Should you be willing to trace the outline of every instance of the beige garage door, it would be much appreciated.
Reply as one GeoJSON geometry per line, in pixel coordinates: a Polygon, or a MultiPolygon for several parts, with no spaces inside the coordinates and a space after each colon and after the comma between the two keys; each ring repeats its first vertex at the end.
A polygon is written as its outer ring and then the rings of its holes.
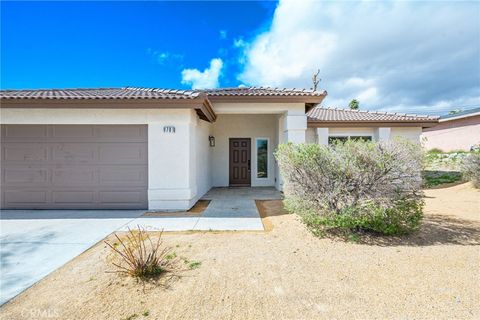
{"type": "Polygon", "coordinates": [[[119,125],[1,125],[1,208],[44,209],[147,209],[147,163],[147,126],[119,125]]]}

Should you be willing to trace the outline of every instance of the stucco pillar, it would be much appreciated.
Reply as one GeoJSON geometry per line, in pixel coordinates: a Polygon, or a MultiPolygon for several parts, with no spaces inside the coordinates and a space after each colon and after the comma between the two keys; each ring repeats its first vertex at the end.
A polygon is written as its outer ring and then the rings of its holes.
{"type": "Polygon", "coordinates": [[[317,143],[321,145],[328,145],[329,129],[327,128],[316,128],[317,139],[317,143]]]}
{"type": "Polygon", "coordinates": [[[284,122],[285,138],[287,142],[300,143],[305,143],[306,139],[307,119],[306,115],[286,115],[284,118],[284,122]]]}
{"type": "MultiPolygon", "coordinates": [[[[292,115],[284,114],[279,118],[278,137],[279,144],[282,143],[292,142],[295,143],[305,143],[306,141],[307,118],[306,115],[292,115]]],[[[278,190],[283,190],[283,179],[279,171],[275,185],[278,190]]]]}
{"type": "Polygon", "coordinates": [[[148,124],[148,201],[150,210],[185,210],[191,207],[196,194],[195,173],[196,168],[194,158],[195,155],[194,142],[196,119],[190,112],[192,110],[185,110],[186,112],[182,119],[174,121],[148,124]]]}
{"type": "Polygon", "coordinates": [[[390,138],[391,132],[391,128],[389,127],[378,127],[376,131],[377,141],[388,141],[390,138]]]}

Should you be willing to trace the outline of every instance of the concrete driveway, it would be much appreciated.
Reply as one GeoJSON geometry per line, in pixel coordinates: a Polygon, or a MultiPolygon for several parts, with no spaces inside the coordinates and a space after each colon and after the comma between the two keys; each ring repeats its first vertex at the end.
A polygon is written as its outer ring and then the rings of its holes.
{"type": "Polygon", "coordinates": [[[194,230],[263,230],[263,225],[259,216],[255,217],[246,217],[240,212],[238,217],[232,217],[225,208],[225,213],[224,217],[193,217],[189,218],[167,217],[139,217],[146,211],[126,210],[0,210],[0,306],[50,273],[74,258],[113,232],[134,229],[139,226],[147,230],[181,231],[194,230]]]}
{"type": "Polygon", "coordinates": [[[4,303],[95,244],[111,233],[123,227],[144,213],[144,211],[116,210],[2,210],[0,224],[0,305],[4,303]]]}
{"type": "Polygon", "coordinates": [[[200,231],[215,230],[251,230],[260,231],[264,230],[254,199],[281,199],[281,194],[273,188],[213,188],[203,197],[212,201],[201,217],[141,217],[146,210],[0,210],[0,305],[4,303],[83,252],[113,232],[134,229],[138,226],[147,230],[181,231],[194,230],[200,231]]]}

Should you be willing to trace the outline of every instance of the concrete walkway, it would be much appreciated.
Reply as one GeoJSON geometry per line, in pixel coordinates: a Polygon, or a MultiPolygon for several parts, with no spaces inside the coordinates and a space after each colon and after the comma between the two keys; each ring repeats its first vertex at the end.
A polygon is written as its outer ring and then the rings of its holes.
{"type": "Polygon", "coordinates": [[[206,231],[210,230],[221,231],[260,231],[264,230],[262,222],[254,200],[265,200],[282,199],[281,193],[272,187],[243,187],[241,188],[213,188],[206,194],[202,198],[202,200],[210,200],[210,203],[206,209],[200,217],[186,217],[182,218],[168,217],[162,217],[161,219],[149,217],[143,217],[136,219],[121,229],[124,230],[136,228],[139,226],[148,230],[180,231],[189,230],[206,231]]]}
{"type": "Polygon", "coordinates": [[[260,216],[254,200],[263,200],[282,199],[281,193],[274,188],[270,187],[246,187],[244,188],[213,188],[206,194],[202,198],[202,200],[210,200],[210,203],[206,209],[200,217],[188,217],[182,218],[168,217],[164,217],[157,219],[150,217],[143,217],[136,219],[121,229],[124,230],[136,228],[139,226],[148,230],[181,231],[188,230],[207,231],[211,230],[220,231],[260,231],[264,230],[260,216]]]}

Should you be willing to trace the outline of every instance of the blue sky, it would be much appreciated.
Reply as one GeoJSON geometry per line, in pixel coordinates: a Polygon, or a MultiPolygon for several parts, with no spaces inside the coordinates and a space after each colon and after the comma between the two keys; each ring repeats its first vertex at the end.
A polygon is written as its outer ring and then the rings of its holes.
{"type": "Polygon", "coordinates": [[[268,24],[275,8],[275,2],[192,2],[19,2],[2,2],[1,25],[2,29],[1,88],[107,87],[131,86],[190,88],[189,84],[182,84],[182,70],[188,68],[207,68],[213,56],[223,60],[223,68],[221,82],[222,86],[237,86],[241,83],[234,77],[228,77],[240,72],[236,61],[239,50],[234,47],[234,41],[246,37],[250,38],[268,24]]]}
{"type": "Polygon", "coordinates": [[[1,2],[1,88],[119,87],[128,85],[150,87],[184,88],[227,87],[243,85],[307,88],[311,87],[311,75],[320,68],[321,87],[329,93],[323,105],[345,107],[351,99],[359,99],[361,109],[440,114],[456,109],[467,109],[480,106],[480,1],[407,1],[343,2],[304,0],[281,0],[277,2],[219,2],[56,2],[1,2]]]}

